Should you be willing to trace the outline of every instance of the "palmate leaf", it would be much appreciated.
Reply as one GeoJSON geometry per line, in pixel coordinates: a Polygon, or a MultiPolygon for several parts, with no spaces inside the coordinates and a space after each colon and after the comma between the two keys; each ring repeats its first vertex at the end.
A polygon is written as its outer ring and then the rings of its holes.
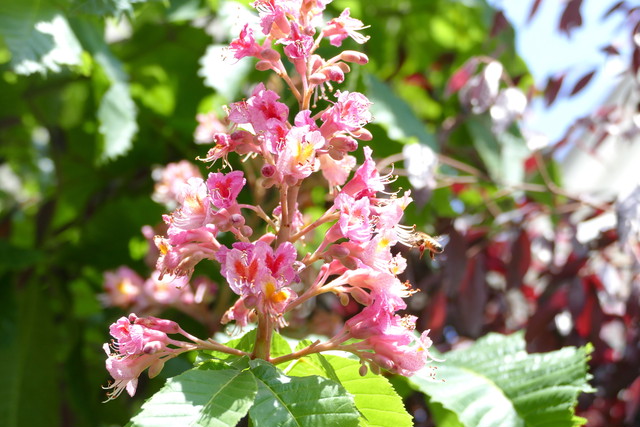
{"type": "Polygon", "coordinates": [[[81,38],[84,48],[91,53],[95,61],[102,69],[111,84],[102,98],[97,113],[97,117],[99,121],[99,131],[105,138],[100,160],[106,160],[113,159],[125,153],[131,148],[134,138],[138,131],[137,116],[137,108],[131,96],[128,80],[123,64],[111,51],[101,35],[101,29],[87,20],[75,20],[74,29],[81,38]]]}
{"type": "Polygon", "coordinates": [[[384,427],[409,427],[413,425],[412,417],[406,410],[400,397],[386,378],[369,372],[364,377],[359,374],[360,363],[356,360],[344,358],[339,356],[314,354],[294,361],[285,371],[290,375],[320,375],[331,378],[335,377],[346,390],[354,396],[355,405],[362,415],[358,424],[363,427],[375,426],[384,427]]]}
{"type": "MultiPolygon", "coordinates": [[[[582,425],[586,421],[574,415],[574,409],[579,393],[593,391],[588,384],[587,364],[589,347],[576,348],[569,347],[549,353],[527,354],[522,333],[508,336],[490,334],[467,349],[449,352],[442,357],[446,360],[438,366],[438,378],[443,380],[436,381],[419,373],[409,379],[418,390],[428,395],[436,413],[443,414],[438,409],[438,404],[455,414],[464,427],[564,427],[572,427],[582,425]]],[[[439,426],[460,425],[455,422],[440,422],[439,426]]],[[[447,420],[456,419],[448,414],[444,414],[447,420]]]]}
{"type": "Polygon", "coordinates": [[[269,363],[257,359],[250,362],[251,372],[255,375],[258,385],[258,393],[253,406],[249,412],[250,419],[255,427],[269,427],[273,426],[286,427],[309,426],[307,427],[339,426],[344,427],[357,426],[359,414],[354,405],[353,398],[338,383],[319,376],[291,377],[284,375],[269,363]]]}
{"type": "Polygon", "coordinates": [[[139,129],[136,120],[137,110],[134,102],[131,98],[128,85],[120,82],[115,82],[110,87],[102,98],[98,109],[97,116],[100,122],[99,130],[104,137],[103,159],[112,159],[127,152],[130,148],[134,137],[139,129]]]}
{"type": "Polygon", "coordinates": [[[249,372],[232,369],[218,370],[207,370],[193,369],[168,380],[165,386],[142,406],[141,412],[131,420],[131,426],[189,426],[194,425],[206,427],[233,427],[246,414],[253,403],[257,390],[255,377],[249,372]]]}
{"type": "Polygon", "coordinates": [[[12,53],[11,66],[16,73],[27,75],[35,73],[60,72],[63,65],[80,65],[82,49],[79,42],[62,12],[52,7],[50,3],[44,0],[24,0],[22,1],[0,1],[0,38],[4,38],[5,43],[12,53]]]}

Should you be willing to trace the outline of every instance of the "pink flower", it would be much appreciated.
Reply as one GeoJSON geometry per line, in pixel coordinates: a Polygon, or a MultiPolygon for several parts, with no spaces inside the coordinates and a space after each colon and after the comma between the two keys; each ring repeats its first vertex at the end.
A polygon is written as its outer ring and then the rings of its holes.
{"type": "Polygon", "coordinates": [[[210,208],[210,200],[207,188],[202,178],[191,177],[182,187],[177,199],[181,206],[172,214],[163,218],[169,226],[168,234],[175,234],[187,230],[195,229],[203,226],[211,222],[213,213],[210,208]]]}
{"type": "Polygon", "coordinates": [[[284,38],[290,31],[290,25],[287,19],[287,15],[297,16],[300,10],[301,0],[256,0],[251,4],[259,13],[262,28],[264,35],[270,35],[275,39],[284,38]]]}
{"type": "Polygon", "coordinates": [[[278,247],[275,252],[266,242],[259,241],[254,244],[240,242],[233,244],[231,249],[223,248],[217,253],[217,258],[221,265],[221,273],[226,279],[233,292],[241,296],[242,302],[229,311],[226,316],[229,320],[234,319],[239,319],[244,323],[250,314],[247,310],[256,309],[269,316],[282,325],[283,323],[282,315],[287,304],[297,296],[288,286],[298,279],[294,266],[297,256],[295,248],[290,242],[286,242],[278,247]]]}
{"type": "Polygon", "coordinates": [[[265,251],[265,263],[272,276],[280,278],[286,285],[298,280],[294,267],[297,257],[297,252],[293,244],[289,242],[285,242],[278,246],[275,252],[271,251],[265,251]]]}
{"type": "Polygon", "coordinates": [[[292,60],[303,60],[308,58],[314,45],[314,41],[313,37],[302,33],[299,26],[296,24],[292,24],[290,33],[287,38],[278,41],[285,46],[284,51],[287,56],[292,60]]]}
{"type": "Polygon", "coordinates": [[[210,173],[207,179],[206,183],[210,196],[212,204],[219,209],[227,209],[236,203],[236,199],[239,193],[246,183],[246,180],[242,171],[233,171],[227,174],[219,173],[210,173]]]}
{"type": "Polygon", "coordinates": [[[261,49],[260,45],[256,42],[253,36],[253,30],[250,28],[248,22],[243,28],[238,38],[232,41],[229,48],[234,53],[234,57],[239,60],[247,56],[257,56],[261,49]]]}
{"type": "Polygon", "coordinates": [[[351,196],[357,199],[364,197],[375,197],[376,193],[384,190],[385,185],[388,181],[381,177],[377,170],[375,162],[372,160],[371,156],[372,150],[368,147],[364,147],[365,161],[356,171],[351,180],[343,187],[342,192],[351,196]]]}
{"type": "Polygon", "coordinates": [[[252,152],[256,152],[257,148],[254,144],[254,137],[249,131],[239,130],[230,134],[224,133],[217,133],[213,135],[213,141],[216,145],[208,151],[206,157],[197,159],[206,162],[214,162],[221,158],[227,163],[226,159],[229,153],[234,152],[245,154],[252,152]]]}
{"type": "Polygon", "coordinates": [[[178,202],[178,198],[182,187],[192,177],[200,178],[202,177],[199,169],[187,160],[183,160],[175,163],[170,163],[163,167],[155,168],[152,173],[152,177],[156,182],[152,199],[157,202],[167,205],[171,209],[175,208],[178,202]]]}
{"type": "Polygon", "coordinates": [[[340,217],[337,224],[339,226],[343,236],[358,244],[370,240],[372,233],[372,226],[369,219],[370,213],[370,204],[369,199],[365,198],[355,200],[346,193],[340,193],[335,200],[335,206],[340,212],[340,217]]]}
{"type": "Polygon", "coordinates": [[[354,167],[356,163],[355,157],[348,155],[344,156],[341,160],[336,160],[327,154],[322,154],[319,156],[320,168],[324,177],[328,182],[330,187],[332,190],[340,186],[344,185],[351,171],[354,167]]]}
{"type": "Polygon", "coordinates": [[[338,91],[336,95],[338,99],[336,103],[322,114],[321,118],[324,122],[321,128],[323,134],[326,138],[335,133],[341,131],[353,132],[359,130],[373,119],[369,109],[371,103],[363,94],[356,92],[338,91]]]}
{"type": "Polygon", "coordinates": [[[350,9],[346,8],[340,15],[340,16],[329,21],[323,31],[323,35],[328,37],[331,44],[338,47],[341,46],[342,42],[345,38],[350,37],[359,44],[365,43],[369,38],[368,36],[364,36],[357,32],[367,28],[360,20],[350,17],[350,9]]]}
{"type": "Polygon", "coordinates": [[[294,119],[294,124],[299,127],[305,126],[309,126],[309,129],[313,131],[318,130],[318,127],[315,121],[311,117],[311,110],[302,110],[297,113],[294,119]]]}
{"type": "Polygon", "coordinates": [[[153,317],[139,318],[134,314],[130,314],[128,318],[123,317],[110,326],[110,334],[117,340],[110,345],[104,344],[103,348],[108,356],[106,363],[106,368],[115,381],[105,389],[114,389],[108,393],[108,400],[115,399],[125,388],[129,395],[133,396],[136,390],[139,375],[149,367],[149,377],[157,375],[162,368],[167,357],[173,357],[174,350],[166,346],[170,344],[181,346],[182,342],[173,340],[168,337],[166,333],[178,333],[182,331],[178,324],[172,321],[153,317]]]}
{"type": "Polygon", "coordinates": [[[173,275],[178,277],[183,276],[190,277],[196,264],[205,259],[214,259],[220,245],[216,239],[217,229],[213,226],[209,225],[195,229],[183,231],[175,234],[170,234],[167,239],[160,236],[156,236],[154,241],[160,253],[157,261],[156,268],[160,271],[162,275],[167,274],[173,275]]]}
{"type": "Polygon", "coordinates": [[[285,104],[278,102],[279,96],[275,92],[265,89],[264,84],[262,82],[256,86],[251,97],[245,101],[233,103],[230,107],[229,118],[232,122],[239,124],[250,123],[258,135],[262,135],[268,140],[272,140],[276,141],[285,135],[288,128],[287,121],[289,110],[285,104]]]}
{"type": "Polygon", "coordinates": [[[150,278],[145,281],[144,289],[149,301],[161,305],[171,305],[176,304],[186,298],[188,299],[190,295],[192,300],[192,293],[191,289],[188,285],[188,277],[184,276],[174,277],[170,275],[163,275],[162,280],[160,277],[161,273],[157,270],[152,273],[150,278]]]}
{"type": "Polygon", "coordinates": [[[214,142],[214,135],[217,133],[226,132],[227,124],[218,119],[217,115],[213,111],[205,114],[197,114],[196,119],[198,121],[198,125],[195,130],[194,135],[195,142],[198,144],[209,144],[214,142]]]}
{"type": "Polygon", "coordinates": [[[309,126],[303,126],[301,127],[292,127],[286,137],[285,144],[279,155],[276,165],[279,172],[284,176],[291,176],[296,181],[307,177],[317,170],[319,166],[319,162],[316,156],[316,151],[324,147],[325,141],[319,131],[310,131],[309,126]]]}
{"type": "Polygon", "coordinates": [[[424,367],[430,360],[434,360],[428,350],[431,346],[432,342],[428,335],[428,331],[424,331],[419,339],[415,338],[412,331],[415,327],[415,316],[401,319],[396,316],[392,325],[386,333],[379,335],[371,336],[367,341],[371,348],[374,352],[371,358],[376,363],[391,372],[406,376],[411,376],[424,367]]]}
{"type": "Polygon", "coordinates": [[[149,353],[148,348],[157,348],[159,342],[161,347],[165,347],[171,341],[165,332],[158,330],[136,323],[137,317],[133,314],[131,319],[122,316],[118,321],[110,326],[110,334],[117,340],[113,346],[121,356],[132,355],[145,353],[149,353]]]}
{"type": "Polygon", "coordinates": [[[233,292],[239,295],[255,295],[256,291],[255,286],[256,282],[265,274],[266,268],[263,261],[257,253],[256,248],[261,242],[255,245],[248,243],[237,242],[232,245],[232,250],[223,246],[216,255],[216,259],[221,263],[221,274],[226,278],[229,285],[233,292]]]}
{"type": "Polygon", "coordinates": [[[123,358],[113,354],[110,352],[108,344],[104,344],[103,348],[108,356],[105,364],[107,370],[114,380],[112,384],[103,388],[108,389],[113,389],[107,395],[107,400],[112,400],[117,398],[125,388],[130,396],[134,396],[138,382],[138,378],[143,371],[159,360],[157,356],[153,355],[141,355],[135,358],[123,358]]]}
{"type": "Polygon", "coordinates": [[[104,277],[104,288],[106,292],[98,297],[105,306],[115,306],[125,308],[132,306],[140,301],[144,281],[136,272],[125,266],[119,267],[115,272],[105,272],[104,277]]]}

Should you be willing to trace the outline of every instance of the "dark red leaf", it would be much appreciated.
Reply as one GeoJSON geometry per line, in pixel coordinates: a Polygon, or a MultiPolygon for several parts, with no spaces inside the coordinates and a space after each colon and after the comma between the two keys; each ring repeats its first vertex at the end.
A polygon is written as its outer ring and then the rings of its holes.
{"type": "Polygon", "coordinates": [[[430,299],[425,308],[426,324],[426,329],[430,329],[435,333],[440,333],[444,327],[447,314],[447,298],[443,289],[439,289],[430,299]]]}
{"type": "Polygon", "coordinates": [[[530,22],[533,18],[537,11],[542,1],[543,0],[534,0],[532,4],[532,6],[527,19],[527,22],[530,22]]]}
{"type": "Polygon", "coordinates": [[[626,1],[619,1],[619,2],[615,4],[610,8],[605,13],[602,18],[603,20],[607,18],[615,12],[615,11],[624,7],[625,9],[627,8],[626,1]]]}
{"type": "Polygon", "coordinates": [[[559,27],[558,27],[560,31],[565,33],[569,37],[570,33],[573,29],[582,25],[582,18],[580,10],[583,0],[569,0],[566,5],[563,13],[560,20],[559,27]]]}
{"type": "Polygon", "coordinates": [[[567,259],[562,267],[562,269],[554,275],[555,278],[561,280],[567,280],[576,277],[580,271],[582,269],[589,259],[588,256],[578,255],[574,252],[572,252],[567,259]]]}
{"type": "Polygon", "coordinates": [[[530,344],[528,351],[547,351],[558,348],[558,335],[552,326],[556,315],[565,309],[568,301],[566,288],[560,288],[549,297],[538,299],[538,304],[534,313],[529,319],[525,334],[525,340],[530,344]]]}
{"type": "Polygon", "coordinates": [[[562,74],[556,77],[548,77],[547,84],[544,90],[544,97],[547,108],[554,102],[559,92],[563,82],[566,75],[562,74]]]}
{"type": "Polygon", "coordinates": [[[446,89],[445,94],[449,96],[461,89],[465,85],[475,72],[477,68],[478,64],[478,60],[475,58],[471,58],[459,69],[453,74],[448,83],[446,89]]]}
{"type": "Polygon", "coordinates": [[[404,78],[404,82],[410,85],[417,86],[425,90],[431,90],[433,87],[426,77],[420,73],[415,73],[408,76],[404,78]]]}
{"type": "Polygon", "coordinates": [[[449,241],[446,247],[447,261],[444,267],[444,272],[443,285],[447,295],[453,299],[459,292],[459,286],[463,279],[468,262],[467,257],[467,243],[465,237],[457,230],[454,228],[448,231],[449,241]]]}
{"type": "Polygon", "coordinates": [[[464,276],[459,286],[459,291],[455,303],[458,315],[454,317],[458,322],[456,326],[460,334],[472,338],[476,338],[481,337],[484,320],[485,305],[488,298],[488,292],[487,285],[485,280],[487,271],[485,265],[485,256],[481,253],[469,260],[464,276]]]}
{"type": "Polygon", "coordinates": [[[618,49],[612,45],[608,45],[604,47],[601,50],[609,55],[620,55],[620,53],[618,49]]]}
{"type": "Polygon", "coordinates": [[[507,266],[506,281],[507,289],[519,288],[523,284],[523,279],[528,270],[531,263],[531,241],[526,231],[522,229],[519,234],[511,246],[511,258],[507,266]]]}
{"type": "Polygon", "coordinates": [[[492,25],[491,24],[490,37],[494,38],[496,36],[504,30],[509,27],[509,23],[504,15],[503,11],[497,11],[494,15],[492,25]]]}
{"type": "Polygon", "coordinates": [[[595,69],[587,73],[582,77],[579,80],[573,88],[571,92],[570,91],[570,96],[572,96],[576,94],[582,90],[588,84],[595,74],[596,70],[595,69]]]}
{"type": "Polygon", "coordinates": [[[627,390],[625,393],[626,408],[626,416],[625,420],[630,426],[635,418],[635,420],[639,419],[640,409],[640,377],[638,377],[627,390]]]}
{"type": "Polygon", "coordinates": [[[632,56],[632,69],[635,76],[637,74],[639,69],[640,69],[640,48],[636,45],[634,48],[632,56]]]}
{"type": "Polygon", "coordinates": [[[579,335],[584,338],[592,338],[592,334],[598,334],[601,328],[601,324],[604,317],[604,314],[600,306],[596,290],[597,286],[591,282],[595,279],[599,280],[597,277],[592,275],[584,278],[582,283],[584,290],[585,298],[581,306],[581,311],[575,319],[575,328],[579,335]]]}

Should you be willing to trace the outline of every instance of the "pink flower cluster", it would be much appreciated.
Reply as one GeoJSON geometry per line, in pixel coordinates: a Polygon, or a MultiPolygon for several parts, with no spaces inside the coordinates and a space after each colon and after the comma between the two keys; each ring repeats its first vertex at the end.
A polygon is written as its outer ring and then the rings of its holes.
{"type": "Polygon", "coordinates": [[[169,320],[159,319],[154,317],[138,318],[134,313],[127,318],[123,317],[110,326],[110,333],[115,340],[110,344],[104,344],[104,349],[107,355],[106,368],[114,379],[113,383],[105,388],[111,390],[108,394],[108,400],[114,399],[119,396],[122,391],[126,389],[129,395],[133,396],[136,390],[139,376],[145,369],[149,369],[148,373],[151,378],[159,373],[167,360],[193,348],[191,344],[169,338],[168,334],[184,333],[177,323],[169,320]]]}
{"type": "MultiPolygon", "coordinates": [[[[410,193],[389,193],[386,187],[395,179],[390,175],[379,175],[370,147],[364,147],[364,162],[350,175],[357,162],[352,153],[358,149],[359,141],[371,141],[372,135],[364,127],[372,118],[369,99],[357,92],[337,91],[330,100],[326,93],[333,90],[330,82],[341,83],[350,69],[348,63],[366,64],[366,54],[346,50],[327,60],[315,53],[324,38],[333,46],[339,46],[348,37],[361,44],[368,39],[358,32],[365,28],[359,20],[350,17],[348,9],[323,26],[322,13],[330,0],[257,0],[253,4],[260,16],[262,42],[247,24],[229,47],[235,58],[255,57],[257,70],[272,70],[283,79],[298,102],[298,112],[293,116],[278,94],[261,83],[256,86],[248,98],[228,106],[225,121],[229,127],[210,136],[214,144],[203,160],[228,166],[228,156],[233,153],[261,161],[259,185],[277,190],[280,203],[269,213],[265,207],[239,203],[237,199],[248,183],[242,171],[212,172],[207,177],[191,176],[179,190],[163,191],[175,194],[176,210],[163,217],[167,230],[166,235],[153,238],[160,254],[156,266],[161,280],[166,275],[180,283],[188,281],[198,263],[207,260],[217,263],[228,286],[239,297],[223,318],[223,322],[235,321],[240,327],[257,322],[256,347],[251,355],[278,363],[289,357],[270,359],[269,352],[271,331],[287,326],[286,315],[310,299],[324,293],[333,293],[346,306],[352,299],[362,306],[361,312],[346,321],[341,330],[323,346],[311,346],[297,355],[333,349],[351,351],[375,369],[382,368],[405,375],[411,375],[425,366],[431,358],[428,350],[431,344],[426,332],[419,336],[414,333],[415,317],[398,315],[413,290],[396,277],[406,268],[406,261],[400,254],[392,255],[391,248],[398,243],[415,247],[412,228],[400,224],[404,210],[411,201],[410,193]],[[328,184],[333,201],[325,212],[313,221],[307,220],[299,208],[298,197],[306,178],[320,172],[328,184]],[[303,238],[324,224],[328,229],[320,244],[313,251],[301,244],[303,238]],[[256,233],[247,223],[248,214],[259,217],[272,232],[256,233]],[[277,49],[278,45],[299,76],[291,78],[277,49]],[[312,111],[312,97],[327,104],[318,111],[312,111]],[[223,245],[231,236],[236,243],[223,245]]],[[[119,339],[119,350],[129,347],[119,339]]]]}
{"type": "MultiPolygon", "coordinates": [[[[197,319],[215,330],[214,319],[210,312],[209,307],[217,291],[217,285],[206,276],[197,276],[191,280],[186,276],[176,277],[164,274],[155,268],[158,255],[154,242],[154,236],[158,233],[150,226],[146,226],[141,229],[151,248],[145,260],[153,270],[146,280],[129,267],[123,266],[113,271],[107,271],[104,275],[104,293],[99,295],[100,302],[106,307],[117,307],[146,315],[155,315],[169,307],[175,308],[197,319]]],[[[156,184],[152,199],[170,208],[175,208],[180,204],[184,204],[192,190],[190,183],[202,179],[199,169],[193,164],[185,160],[175,163],[171,163],[161,168],[156,168],[153,173],[156,184]]]]}

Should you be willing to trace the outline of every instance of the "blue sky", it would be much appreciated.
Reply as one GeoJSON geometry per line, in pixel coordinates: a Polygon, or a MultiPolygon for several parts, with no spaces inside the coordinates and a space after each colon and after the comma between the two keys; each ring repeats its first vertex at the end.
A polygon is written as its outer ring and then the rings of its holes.
{"type": "MultiPolygon", "coordinates": [[[[548,76],[563,72],[568,72],[563,89],[552,108],[546,109],[541,99],[534,102],[525,118],[525,126],[534,131],[544,134],[552,141],[559,139],[570,124],[577,118],[587,114],[604,101],[618,81],[617,77],[626,65],[630,45],[629,30],[625,31],[622,13],[617,13],[603,21],[601,17],[618,0],[584,0],[582,7],[583,25],[572,32],[570,37],[558,32],[557,28],[565,2],[558,0],[543,0],[537,13],[531,22],[526,23],[532,0],[490,0],[491,4],[504,10],[507,17],[516,29],[516,44],[519,54],[526,62],[539,87],[543,88],[548,76]],[[575,96],[569,99],[562,98],[563,92],[567,94],[581,77],[595,68],[599,70],[586,88],[575,96]],[[621,59],[608,61],[600,49],[611,42],[623,52],[621,59]]],[[[637,6],[640,1],[627,1],[637,6]]]]}

